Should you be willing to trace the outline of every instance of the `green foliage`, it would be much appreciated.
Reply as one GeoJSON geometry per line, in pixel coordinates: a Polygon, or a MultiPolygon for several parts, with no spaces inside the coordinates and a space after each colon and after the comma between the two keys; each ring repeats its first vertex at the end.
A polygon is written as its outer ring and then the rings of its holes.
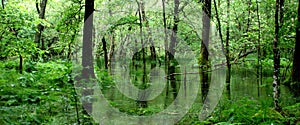
{"type": "Polygon", "coordinates": [[[28,10],[23,6],[17,2],[16,1],[12,1],[7,4],[6,5],[6,9],[0,9],[0,19],[1,17],[0,25],[1,33],[0,42],[1,40],[0,47],[0,57],[5,57],[16,56],[20,54],[24,55],[28,55],[33,53],[36,51],[36,47],[33,41],[35,30],[35,26],[36,18],[33,13],[33,12],[28,10]]]}
{"type": "MultiPolygon", "coordinates": [[[[77,95],[74,90],[72,71],[71,57],[80,47],[74,45],[81,41],[83,18],[83,12],[84,4],[82,0],[61,0],[47,1],[46,19],[40,19],[36,10],[35,1],[25,0],[5,0],[5,9],[0,9],[0,106],[0,124],[77,124],[78,119],[83,124],[93,124],[91,117],[84,114],[77,95]],[[38,23],[45,27],[42,34],[42,40],[45,44],[45,50],[41,50],[40,46],[34,42],[38,23]],[[19,65],[19,54],[23,56],[24,71],[22,75],[17,72],[19,65]],[[37,55],[41,58],[33,61],[32,57],[37,55]],[[79,113],[79,119],[76,114],[79,113]]],[[[218,7],[224,41],[226,36],[226,28],[229,27],[229,53],[230,59],[233,64],[232,72],[236,72],[238,76],[243,78],[255,75],[258,67],[257,47],[261,48],[262,73],[264,82],[259,88],[270,88],[273,80],[273,49],[272,44],[274,37],[274,25],[275,0],[265,1],[230,1],[229,13],[227,13],[227,5],[225,0],[218,0],[218,7]],[[258,23],[257,10],[260,18],[258,23]],[[259,10],[255,7],[258,3],[259,10]]],[[[153,3],[156,8],[154,9],[145,4],[146,21],[140,22],[136,1],[126,1],[118,0],[112,1],[103,0],[95,2],[96,9],[95,14],[95,32],[93,40],[96,44],[105,35],[107,46],[111,47],[112,37],[116,48],[127,46],[140,46],[133,43],[135,39],[131,39],[131,35],[139,32],[142,23],[144,39],[153,40],[161,45],[156,51],[160,61],[164,63],[164,43],[163,32],[156,33],[155,29],[149,37],[149,29],[154,28],[163,29],[163,21],[160,2],[153,3]],[[107,29],[99,27],[104,25],[107,29]]],[[[281,114],[274,110],[271,98],[262,99],[246,98],[235,100],[222,100],[216,109],[206,121],[198,121],[198,113],[202,105],[199,101],[195,103],[188,113],[178,124],[297,124],[300,120],[300,103],[283,108],[283,113],[281,114]]],[[[179,20],[177,33],[178,43],[175,49],[182,48],[188,48],[181,43],[185,41],[195,53],[199,66],[206,68],[211,66],[209,61],[204,60],[200,53],[201,33],[197,26],[201,19],[198,13],[194,11],[196,5],[199,9],[203,5],[189,1],[183,0],[180,4],[179,20]],[[192,13],[193,18],[187,18],[192,13]]],[[[281,80],[288,86],[299,85],[290,81],[291,63],[294,49],[297,8],[296,0],[285,1],[282,20],[280,22],[279,45],[281,57],[281,80]]],[[[111,105],[130,115],[151,115],[163,110],[162,105],[150,105],[146,108],[139,108],[134,100],[129,100],[122,101],[123,97],[116,100],[109,100],[111,105]]],[[[99,63],[96,72],[97,80],[106,97],[115,84],[114,78],[110,75],[111,71],[101,69],[103,64],[99,63]]],[[[146,71],[141,70],[142,66],[142,60],[136,60],[137,69],[130,71],[131,78],[136,86],[144,89],[151,85],[147,76],[145,84],[140,80],[144,74],[150,74],[150,62],[147,66],[146,71]]],[[[174,1],[166,1],[166,26],[168,34],[168,42],[174,23],[174,1]]],[[[212,10],[211,27],[215,27],[215,17],[216,13],[212,10]]],[[[172,67],[180,68],[175,59],[169,62],[172,67]]],[[[97,51],[97,55],[103,55],[101,51],[97,51]]],[[[146,54],[151,53],[146,48],[146,54]]],[[[267,93],[272,93],[269,89],[267,93]]]]}
{"type": "MultiPolygon", "coordinates": [[[[0,80],[0,112],[1,116],[0,119],[0,123],[7,124],[56,124],[56,123],[63,124],[73,124],[77,122],[76,115],[75,106],[78,105],[79,113],[82,112],[82,108],[80,108],[79,102],[75,102],[74,99],[77,98],[73,89],[72,79],[70,75],[71,71],[71,64],[66,62],[60,61],[55,62],[30,64],[36,67],[29,72],[25,72],[19,75],[15,69],[11,69],[7,66],[13,65],[13,62],[0,62],[0,73],[1,71],[0,80]]],[[[84,122],[81,114],[79,120],[84,122]]]]}

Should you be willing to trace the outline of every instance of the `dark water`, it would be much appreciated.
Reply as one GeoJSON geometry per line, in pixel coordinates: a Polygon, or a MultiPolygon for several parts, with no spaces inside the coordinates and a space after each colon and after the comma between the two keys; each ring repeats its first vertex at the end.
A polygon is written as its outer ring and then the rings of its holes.
{"type": "MultiPolygon", "coordinates": [[[[263,83],[261,85],[257,83],[257,80],[255,72],[253,69],[242,68],[242,71],[240,67],[238,71],[233,69],[233,71],[231,79],[231,97],[235,100],[241,99],[241,98],[245,97],[249,97],[256,100],[261,100],[265,101],[267,100],[272,101],[273,94],[273,90],[272,85],[273,80],[272,76],[265,77],[261,78],[263,83]]],[[[281,84],[280,89],[280,101],[282,106],[286,106],[294,104],[296,102],[296,98],[294,97],[293,93],[290,92],[289,88],[281,84]]]]}

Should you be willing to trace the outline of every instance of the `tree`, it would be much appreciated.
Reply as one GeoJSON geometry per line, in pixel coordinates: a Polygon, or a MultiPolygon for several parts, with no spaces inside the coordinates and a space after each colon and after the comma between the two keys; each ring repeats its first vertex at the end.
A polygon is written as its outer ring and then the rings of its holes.
{"type": "Polygon", "coordinates": [[[299,84],[300,80],[300,57],[299,59],[300,55],[300,0],[298,0],[298,18],[296,22],[296,41],[295,46],[294,57],[293,61],[292,74],[292,81],[295,82],[296,82],[297,88],[300,88],[299,86],[300,86],[299,84]]]}
{"type": "Polygon", "coordinates": [[[202,11],[203,9],[202,21],[203,25],[202,34],[202,39],[201,44],[199,61],[200,69],[200,76],[202,84],[201,86],[202,88],[202,99],[203,101],[208,91],[209,86],[208,83],[208,74],[207,72],[210,66],[209,60],[208,59],[209,55],[208,51],[209,43],[210,25],[211,11],[211,0],[202,0],[203,4],[202,11]]]}
{"type": "Polygon", "coordinates": [[[274,106],[275,110],[280,111],[281,109],[281,107],[279,105],[279,87],[280,83],[279,79],[280,67],[280,55],[278,46],[279,42],[279,21],[278,17],[279,13],[279,0],[276,0],[275,20],[275,34],[273,44],[273,48],[274,58],[273,56],[274,66],[273,83],[273,92],[274,106]]]}
{"type": "MultiPolygon", "coordinates": [[[[42,33],[45,27],[41,24],[38,24],[37,29],[39,30],[36,32],[35,39],[35,43],[37,43],[38,47],[40,47],[43,51],[45,48],[45,44],[43,39],[41,39],[42,35],[42,33]],[[42,41],[41,45],[40,46],[40,41],[42,41]]],[[[44,18],[45,20],[45,16],[46,10],[47,0],[42,0],[40,4],[40,8],[39,5],[39,4],[37,0],[36,1],[36,8],[39,15],[39,18],[43,20],[44,18]]]]}
{"type": "MultiPolygon", "coordinates": [[[[111,67],[111,61],[113,56],[115,45],[115,39],[114,30],[111,30],[109,37],[110,35],[110,45],[108,59],[108,66],[111,67]]],[[[109,8],[109,16],[113,17],[111,16],[113,16],[112,12],[112,8],[110,6],[109,8]]],[[[109,3],[111,3],[111,0],[109,0],[109,3]]]]}
{"type": "Polygon", "coordinates": [[[226,77],[227,89],[229,93],[230,96],[230,89],[231,73],[231,66],[230,59],[231,61],[229,54],[229,45],[230,35],[229,31],[230,23],[229,24],[230,20],[230,0],[227,0],[227,15],[228,21],[227,19],[226,33],[225,48],[226,49],[225,52],[227,67],[227,74],[226,74],[227,76],[226,77]]]}
{"type": "Polygon", "coordinates": [[[256,10],[257,14],[256,12],[257,17],[258,27],[259,28],[258,32],[257,47],[257,71],[256,73],[257,77],[257,81],[258,85],[261,85],[262,83],[262,72],[261,57],[261,32],[260,28],[261,30],[261,25],[259,11],[259,5],[258,0],[256,0],[256,8],[257,12],[256,10]]]}
{"type": "MultiPolygon", "coordinates": [[[[227,21],[226,32],[226,42],[225,40],[226,47],[224,47],[224,44],[221,26],[221,22],[219,17],[218,8],[215,0],[214,1],[214,6],[216,15],[218,31],[219,31],[219,35],[221,40],[222,50],[225,55],[226,59],[227,71],[226,77],[227,89],[230,93],[230,77],[231,67],[229,53],[229,21],[227,21]]],[[[226,17],[229,17],[229,11],[230,1],[228,0],[227,3],[227,12],[228,16],[226,17]]]]}
{"type": "MultiPolygon", "coordinates": [[[[85,7],[84,20],[83,37],[83,41],[82,60],[82,67],[83,67],[81,76],[87,83],[91,81],[94,77],[95,78],[93,62],[93,57],[92,53],[93,47],[93,39],[92,41],[93,35],[93,20],[94,4],[94,0],[85,0],[85,7]]],[[[87,101],[88,100],[84,100],[83,103],[84,108],[85,108],[87,113],[92,113],[92,103],[87,101]]],[[[93,94],[93,89],[91,88],[85,88],[82,93],[83,96],[88,96],[93,94]]]]}
{"type": "Polygon", "coordinates": [[[106,44],[105,35],[103,36],[101,42],[102,40],[102,46],[104,58],[104,63],[105,61],[104,66],[105,64],[105,69],[108,69],[108,57],[107,46],[106,48],[107,45],[106,44]]]}

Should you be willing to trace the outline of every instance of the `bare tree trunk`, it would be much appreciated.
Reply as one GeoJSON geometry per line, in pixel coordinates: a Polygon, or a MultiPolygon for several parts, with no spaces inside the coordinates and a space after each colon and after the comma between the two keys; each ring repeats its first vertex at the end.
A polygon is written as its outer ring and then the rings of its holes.
{"type": "Polygon", "coordinates": [[[148,30],[147,41],[149,41],[151,45],[150,48],[151,57],[154,61],[156,58],[156,54],[154,44],[152,39],[151,30],[149,27],[149,21],[147,19],[145,9],[144,3],[145,2],[141,1],[141,9],[142,19],[145,23],[145,25],[148,30]]]}
{"type": "Polygon", "coordinates": [[[246,33],[248,32],[251,24],[250,25],[251,21],[250,22],[251,14],[251,8],[252,2],[253,1],[249,0],[248,5],[248,18],[247,22],[246,33]]]}
{"type": "Polygon", "coordinates": [[[261,25],[259,11],[259,5],[258,0],[256,0],[256,4],[257,16],[258,27],[259,27],[258,33],[257,48],[257,69],[256,74],[257,78],[258,92],[258,96],[260,96],[260,87],[258,86],[262,85],[262,71],[261,56],[261,42],[260,44],[261,37],[261,33],[260,28],[261,30],[261,25]]]}
{"type": "Polygon", "coordinates": [[[105,66],[105,69],[108,69],[108,56],[107,52],[108,54],[107,49],[106,43],[105,36],[103,36],[102,41],[102,47],[104,54],[103,53],[104,57],[104,60],[105,64],[104,62],[105,66]]]}
{"type": "MultiPolygon", "coordinates": [[[[229,55],[229,20],[227,21],[226,34],[226,49],[224,46],[222,31],[221,26],[222,28],[219,16],[217,7],[216,2],[215,0],[214,1],[214,6],[217,20],[218,26],[219,35],[221,40],[222,50],[225,55],[226,59],[227,68],[228,68],[226,76],[226,81],[227,85],[226,85],[228,92],[230,98],[230,77],[231,67],[229,55]]],[[[228,13],[227,17],[229,17],[229,4],[230,6],[229,0],[226,2],[228,2],[227,5],[228,3],[227,8],[228,6],[227,11],[227,15],[228,13]]]]}
{"type": "Polygon", "coordinates": [[[275,110],[280,111],[281,111],[281,108],[279,104],[279,97],[280,93],[279,88],[280,82],[279,78],[280,68],[280,54],[278,49],[279,37],[279,24],[278,20],[279,10],[279,0],[276,0],[276,4],[275,19],[275,36],[273,44],[274,60],[274,67],[273,84],[273,92],[274,106],[275,110]]]}
{"type": "Polygon", "coordinates": [[[174,56],[175,54],[175,48],[177,44],[177,33],[178,29],[179,17],[179,0],[174,0],[174,17],[173,15],[174,22],[171,35],[171,41],[169,49],[170,53],[169,54],[169,59],[170,57],[170,56],[174,56]]]}
{"type": "MultiPolygon", "coordinates": [[[[165,72],[168,72],[169,61],[168,54],[169,56],[168,52],[169,54],[168,49],[168,40],[167,27],[166,20],[165,5],[165,0],[162,0],[163,14],[163,18],[164,32],[164,36],[165,34],[164,39],[165,55],[164,62],[165,60],[165,72]]],[[[167,108],[168,105],[167,104],[169,97],[169,80],[167,80],[166,83],[166,93],[164,105],[164,108],[167,108]]]]}
{"type": "MultiPolygon", "coordinates": [[[[146,85],[146,67],[145,50],[144,45],[143,28],[143,20],[144,22],[142,15],[143,17],[142,13],[143,9],[142,10],[143,6],[143,0],[142,0],[138,2],[137,2],[139,6],[139,13],[138,11],[139,16],[140,26],[139,24],[141,40],[142,48],[141,52],[142,52],[143,69],[142,84],[142,88],[145,88],[146,87],[145,83],[146,85]]],[[[139,101],[141,100],[145,100],[142,98],[147,98],[143,96],[146,94],[144,93],[139,92],[138,95],[139,93],[139,98],[137,99],[137,103],[140,108],[144,108],[148,107],[147,102],[148,101],[139,101]]]]}
{"type": "Polygon", "coordinates": [[[231,60],[229,56],[229,44],[230,34],[229,29],[230,25],[229,21],[230,23],[230,0],[227,0],[227,15],[228,21],[227,19],[226,35],[226,40],[225,42],[226,46],[225,44],[226,48],[225,46],[226,55],[224,56],[226,56],[227,70],[228,68],[226,78],[227,87],[226,87],[229,93],[229,97],[230,95],[230,89],[231,73],[231,65],[230,60],[231,60]]]}
{"type": "Polygon", "coordinates": [[[111,63],[114,51],[115,46],[115,42],[114,31],[111,31],[110,36],[110,45],[108,57],[108,66],[111,67],[111,63]]]}
{"type": "MultiPolygon", "coordinates": [[[[93,20],[94,4],[94,0],[85,0],[85,9],[84,20],[83,37],[83,41],[82,60],[82,65],[83,67],[82,74],[81,74],[83,79],[88,81],[85,82],[91,82],[93,78],[95,78],[93,62],[93,57],[92,53],[93,47],[93,20]]],[[[92,112],[92,102],[88,102],[87,100],[83,100],[83,105],[87,113],[91,114],[92,112]]],[[[91,95],[93,95],[93,89],[90,87],[88,86],[83,90],[82,95],[85,97],[91,95]]]]}
{"type": "MultiPolygon", "coordinates": [[[[115,45],[115,41],[114,32],[113,29],[110,33],[110,46],[108,58],[108,66],[111,67],[111,63],[114,51],[115,45]]],[[[113,16],[111,8],[109,8],[109,15],[112,16],[113,16]]],[[[108,1],[111,2],[111,0],[108,1]]]]}
{"type": "MultiPolygon", "coordinates": [[[[296,30],[296,41],[295,45],[294,58],[293,62],[292,75],[292,80],[293,82],[297,82],[296,87],[298,89],[300,88],[299,82],[300,84],[300,57],[299,59],[300,55],[300,0],[298,0],[298,19],[296,25],[297,23],[296,30]]],[[[296,90],[298,91],[300,90],[296,90]]]]}
{"type": "Polygon", "coordinates": [[[170,64],[170,61],[175,61],[174,57],[176,52],[175,49],[175,48],[177,44],[177,34],[178,30],[179,16],[179,4],[180,4],[179,0],[174,0],[174,17],[173,15],[174,22],[171,35],[171,39],[169,48],[168,59],[169,59],[168,66],[168,74],[170,77],[170,84],[172,88],[172,91],[174,99],[177,97],[177,87],[176,82],[175,75],[170,75],[175,73],[175,64],[173,65],[170,64]]]}

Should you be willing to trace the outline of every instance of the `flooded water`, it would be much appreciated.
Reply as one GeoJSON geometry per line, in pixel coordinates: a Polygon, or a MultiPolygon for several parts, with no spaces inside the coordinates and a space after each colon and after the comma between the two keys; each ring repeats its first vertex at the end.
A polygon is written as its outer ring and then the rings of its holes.
{"type": "MultiPolygon", "coordinates": [[[[224,77],[225,70],[214,70],[209,73],[210,82],[208,93],[204,93],[200,78],[201,76],[196,72],[200,72],[198,68],[189,68],[177,66],[172,74],[166,72],[166,68],[163,64],[154,66],[149,64],[151,63],[146,64],[144,69],[142,63],[138,62],[134,66],[131,61],[129,67],[124,67],[121,65],[110,72],[112,81],[116,84],[108,86],[103,86],[101,90],[107,101],[117,112],[132,116],[149,116],[149,122],[157,123],[157,121],[164,121],[162,124],[166,123],[171,124],[175,123],[182,117],[181,114],[185,114],[191,107],[194,103],[199,103],[200,110],[205,102],[208,106],[206,110],[212,110],[217,104],[220,99],[227,96],[223,90],[225,90],[225,75],[224,77]],[[173,120],[174,121],[168,122],[164,120],[169,119],[171,115],[173,120]],[[166,117],[157,117],[164,115],[166,117]]],[[[253,69],[233,68],[232,73],[230,87],[230,100],[237,101],[246,97],[255,100],[268,100],[272,104],[272,77],[265,77],[262,79],[263,83],[261,85],[257,83],[257,79],[255,73],[253,73],[253,69]]],[[[286,87],[282,85],[280,98],[283,106],[293,104],[296,100],[286,87]]],[[[131,119],[126,119],[133,124],[138,123],[138,122],[131,119]]],[[[110,115],[106,116],[111,118],[115,115],[110,115]]]]}

